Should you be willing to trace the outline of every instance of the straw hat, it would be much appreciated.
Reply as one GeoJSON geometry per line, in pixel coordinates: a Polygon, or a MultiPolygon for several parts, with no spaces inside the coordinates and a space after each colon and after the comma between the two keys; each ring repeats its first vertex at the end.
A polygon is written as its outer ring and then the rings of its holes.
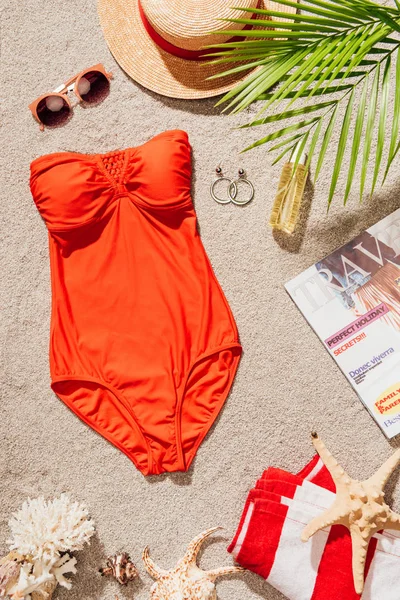
{"type": "MultiPolygon", "coordinates": [[[[250,13],[230,8],[234,3],[244,8],[264,7],[267,0],[239,0],[235,3],[231,0],[98,0],[98,9],[101,25],[109,48],[117,61],[130,77],[148,89],[169,97],[190,99],[211,97],[228,91],[243,77],[243,73],[212,80],[206,80],[212,75],[230,68],[232,64],[206,65],[207,59],[201,55],[201,49],[208,44],[220,43],[229,39],[229,35],[209,33],[214,30],[237,30],[241,25],[220,20],[226,18],[250,17],[250,13]]],[[[276,5],[276,10],[294,11],[287,7],[276,5]]]]}

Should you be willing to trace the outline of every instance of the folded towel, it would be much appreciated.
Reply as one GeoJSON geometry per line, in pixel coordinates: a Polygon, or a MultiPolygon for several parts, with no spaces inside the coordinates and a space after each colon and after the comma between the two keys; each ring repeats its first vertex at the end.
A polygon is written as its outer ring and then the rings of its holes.
{"type": "Polygon", "coordinates": [[[267,469],[250,492],[235,536],[228,549],[240,565],[260,575],[291,600],[400,600],[400,532],[386,530],[382,533],[378,533],[370,540],[365,571],[366,581],[362,597],[355,592],[352,571],[352,551],[350,534],[345,526],[335,525],[318,532],[306,543],[301,541],[301,533],[307,523],[331,505],[335,496],[335,486],[329,473],[317,455],[297,476],[274,467],[267,469]]]}

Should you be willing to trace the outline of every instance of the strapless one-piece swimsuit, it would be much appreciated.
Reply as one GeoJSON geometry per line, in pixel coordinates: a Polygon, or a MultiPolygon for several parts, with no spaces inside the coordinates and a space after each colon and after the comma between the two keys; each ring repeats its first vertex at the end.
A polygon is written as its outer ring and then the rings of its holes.
{"type": "Polygon", "coordinates": [[[224,404],[238,367],[241,351],[236,325],[226,299],[217,281],[199,236],[191,194],[191,151],[186,132],[177,130],[162,133],[141,146],[105,154],[90,155],[68,152],[45,155],[32,162],[30,183],[33,199],[49,230],[52,301],[50,344],[51,388],[74,413],[128,456],[144,475],[188,470],[199,446],[224,404]]]}

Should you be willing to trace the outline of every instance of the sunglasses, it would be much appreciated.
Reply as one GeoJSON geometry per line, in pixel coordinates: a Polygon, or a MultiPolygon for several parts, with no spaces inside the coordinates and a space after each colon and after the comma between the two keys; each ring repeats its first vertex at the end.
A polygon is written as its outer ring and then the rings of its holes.
{"type": "Polygon", "coordinates": [[[28,106],[43,132],[45,126],[52,127],[58,126],[65,123],[72,113],[72,105],[68,97],[68,92],[73,92],[78,99],[78,103],[84,103],[88,105],[93,105],[98,103],[106,97],[109,91],[110,81],[112,78],[112,74],[107,72],[101,63],[82,71],[57,88],[52,92],[41,96],[28,106]]]}

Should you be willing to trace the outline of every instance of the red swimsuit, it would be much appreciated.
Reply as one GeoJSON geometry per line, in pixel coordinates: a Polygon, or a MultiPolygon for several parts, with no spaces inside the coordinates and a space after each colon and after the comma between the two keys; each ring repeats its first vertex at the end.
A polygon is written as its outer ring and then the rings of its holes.
{"type": "Polygon", "coordinates": [[[53,390],[78,416],[126,454],[145,475],[188,469],[201,442],[217,416],[229,392],[239,361],[241,349],[233,316],[213,272],[198,234],[195,213],[190,194],[191,160],[187,134],[182,131],[166,131],[139,147],[100,155],[88,155],[66,152],[42,156],[31,164],[31,189],[36,205],[48,227],[52,281],[52,308],[50,350],[50,365],[53,390]]]}

